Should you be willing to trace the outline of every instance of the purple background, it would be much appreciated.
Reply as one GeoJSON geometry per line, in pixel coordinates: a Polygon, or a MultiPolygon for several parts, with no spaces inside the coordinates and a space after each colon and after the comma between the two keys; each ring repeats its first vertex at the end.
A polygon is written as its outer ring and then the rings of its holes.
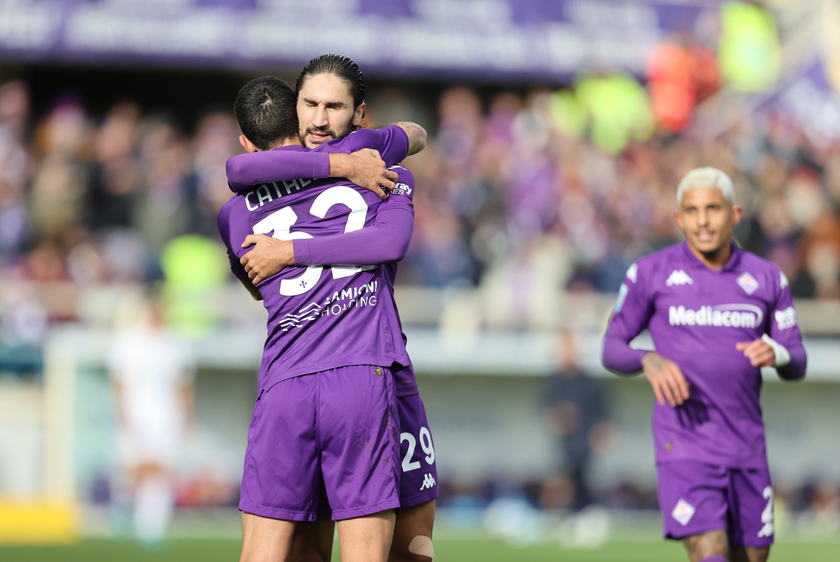
{"type": "Polygon", "coordinates": [[[674,3],[636,1],[571,0],[57,0],[0,1],[0,54],[5,60],[106,62],[179,66],[207,66],[233,69],[298,68],[313,56],[336,51],[354,58],[367,72],[447,77],[468,75],[490,79],[507,78],[563,79],[584,68],[619,69],[642,75],[649,50],[661,40],[681,31],[703,37],[716,20],[717,0],[674,3]]]}

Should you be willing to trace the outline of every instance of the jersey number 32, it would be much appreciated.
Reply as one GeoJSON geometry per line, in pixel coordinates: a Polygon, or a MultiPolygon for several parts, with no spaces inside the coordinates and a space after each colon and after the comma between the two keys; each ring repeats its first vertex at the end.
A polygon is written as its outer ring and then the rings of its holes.
{"type": "MultiPolygon", "coordinates": [[[[365,224],[368,206],[361,194],[352,188],[345,186],[335,186],[326,190],[315,199],[310,210],[311,214],[319,218],[324,218],[331,207],[342,203],[350,209],[344,231],[346,233],[360,230],[365,224]]],[[[291,232],[291,229],[298,220],[298,216],[291,207],[285,207],[271,214],[253,226],[253,233],[258,234],[267,234],[273,231],[273,238],[281,240],[310,239],[314,237],[310,234],[300,231],[291,232]]],[[[320,279],[324,266],[307,266],[305,273],[295,278],[281,280],[279,292],[284,296],[296,296],[310,291],[320,279]]],[[[333,279],[339,279],[351,276],[361,271],[374,269],[378,266],[331,266],[333,279]]]]}

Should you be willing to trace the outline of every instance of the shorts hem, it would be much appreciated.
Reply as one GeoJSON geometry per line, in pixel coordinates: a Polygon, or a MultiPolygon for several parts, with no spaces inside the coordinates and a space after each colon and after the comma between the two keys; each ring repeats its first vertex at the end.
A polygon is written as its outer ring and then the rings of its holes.
{"type": "Polygon", "coordinates": [[[700,529],[687,532],[685,534],[675,535],[666,531],[663,534],[663,538],[671,540],[683,540],[689,537],[714,531],[721,530],[728,533],[728,529],[725,523],[722,525],[711,525],[707,527],[701,527],[700,529]]]}
{"type": "Polygon", "coordinates": [[[400,497],[400,507],[405,508],[415,507],[415,506],[437,499],[439,496],[439,491],[436,487],[434,490],[428,491],[421,494],[414,495],[406,498],[400,497]]]}
{"type": "Polygon", "coordinates": [[[400,501],[397,499],[387,501],[362,507],[337,510],[333,510],[331,516],[332,520],[336,521],[370,515],[392,509],[400,509],[400,501]]]}
{"type": "Polygon", "coordinates": [[[776,540],[772,539],[770,541],[760,544],[734,544],[730,543],[730,548],[764,548],[772,546],[776,540]]]}
{"type": "Polygon", "coordinates": [[[317,512],[287,510],[270,508],[255,504],[240,501],[239,506],[240,511],[253,514],[259,516],[274,519],[303,522],[311,522],[316,520],[317,516],[317,512]]]}

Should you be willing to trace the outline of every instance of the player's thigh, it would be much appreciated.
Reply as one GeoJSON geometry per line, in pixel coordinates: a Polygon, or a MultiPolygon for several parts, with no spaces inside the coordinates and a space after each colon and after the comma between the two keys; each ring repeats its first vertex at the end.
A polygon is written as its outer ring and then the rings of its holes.
{"type": "Polygon", "coordinates": [[[243,544],[240,562],[284,562],[288,555],[291,545],[296,523],[292,521],[268,518],[243,511],[242,515],[243,535],[243,544]]]}
{"type": "Polygon", "coordinates": [[[392,539],[394,530],[396,510],[392,509],[363,516],[340,520],[337,523],[342,562],[386,562],[392,539]]]}
{"type": "Polygon", "coordinates": [[[735,548],[731,549],[730,562],[766,562],[769,556],[770,547],[756,548],[746,548],[742,547],[740,548],[735,548]]]}
{"type": "Polygon", "coordinates": [[[295,528],[291,549],[288,557],[287,562],[330,562],[332,554],[335,524],[328,516],[319,516],[317,520],[313,522],[298,523],[295,528]]]}
{"type": "Polygon", "coordinates": [[[315,423],[317,388],[317,379],[314,374],[284,380],[261,392],[257,401],[248,435],[239,507],[242,511],[273,519],[300,521],[315,521],[321,492],[320,452],[315,423]]]}
{"type": "Polygon", "coordinates": [[[688,537],[697,536],[720,529],[727,530],[729,526],[728,509],[728,497],[729,477],[727,469],[688,460],[679,460],[657,465],[657,488],[663,520],[663,537],[680,540],[688,537]]]}
{"type": "Polygon", "coordinates": [[[389,555],[388,562],[431,562],[434,558],[434,552],[432,544],[433,529],[436,500],[431,500],[421,504],[407,508],[402,508],[396,519],[392,543],[389,555]]]}
{"type": "Polygon", "coordinates": [[[722,529],[719,529],[691,536],[682,539],[689,555],[690,562],[700,562],[711,557],[718,556],[728,560],[729,552],[727,534],[726,530],[722,529]]]}
{"type": "MultiPolygon", "coordinates": [[[[732,520],[729,537],[730,544],[733,549],[742,547],[759,550],[769,547],[774,542],[774,495],[769,470],[764,469],[746,469],[732,470],[730,474],[730,486],[729,491],[731,516],[732,520]]],[[[756,552],[756,557],[761,554],[756,552]]]]}
{"type": "Polygon", "coordinates": [[[317,405],[318,429],[323,480],[332,510],[332,519],[339,520],[360,517],[399,507],[399,423],[393,377],[388,368],[362,365],[334,369],[317,373],[320,379],[317,405]]]}
{"type": "Polygon", "coordinates": [[[438,494],[435,448],[424,406],[419,394],[397,397],[397,404],[400,420],[400,465],[401,469],[400,492],[400,504],[403,509],[426,503],[437,498],[438,494]]]}

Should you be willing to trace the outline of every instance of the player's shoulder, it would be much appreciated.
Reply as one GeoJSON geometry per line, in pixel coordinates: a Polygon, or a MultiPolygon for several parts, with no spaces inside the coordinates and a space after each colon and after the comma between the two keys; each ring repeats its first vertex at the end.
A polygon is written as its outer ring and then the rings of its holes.
{"type": "Polygon", "coordinates": [[[389,170],[396,172],[398,175],[399,181],[405,183],[409,183],[413,185],[414,181],[414,177],[412,172],[408,169],[402,166],[398,165],[390,166],[389,170]]]}
{"type": "Polygon", "coordinates": [[[668,264],[673,262],[678,256],[681,250],[679,245],[672,245],[664,248],[640,258],[630,265],[626,274],[625,278],[633,283],[649,282],[656,277],[656,273],[668,264]]]}
{"type": "Polygon", "coordinates": [[[382,140],[389,132],[388,127],[381,129],[371,129],[363,128],[357,129],[349,133],[346,137],[326,144],[336,143],[333,146],[339,146],[344,149],[351,151],[359,150],[363,148],[378,148],[382,144],[382,140]]]}
{"type": "Polygon", "coordinates": [[[778,265],[753,253],[744,250],[740,250],[740,263],[738,269],[758,278],[759,284],[763,281],[774,287],[782,289],[789,287],[789,281],[784,273],[778,265]]]}

